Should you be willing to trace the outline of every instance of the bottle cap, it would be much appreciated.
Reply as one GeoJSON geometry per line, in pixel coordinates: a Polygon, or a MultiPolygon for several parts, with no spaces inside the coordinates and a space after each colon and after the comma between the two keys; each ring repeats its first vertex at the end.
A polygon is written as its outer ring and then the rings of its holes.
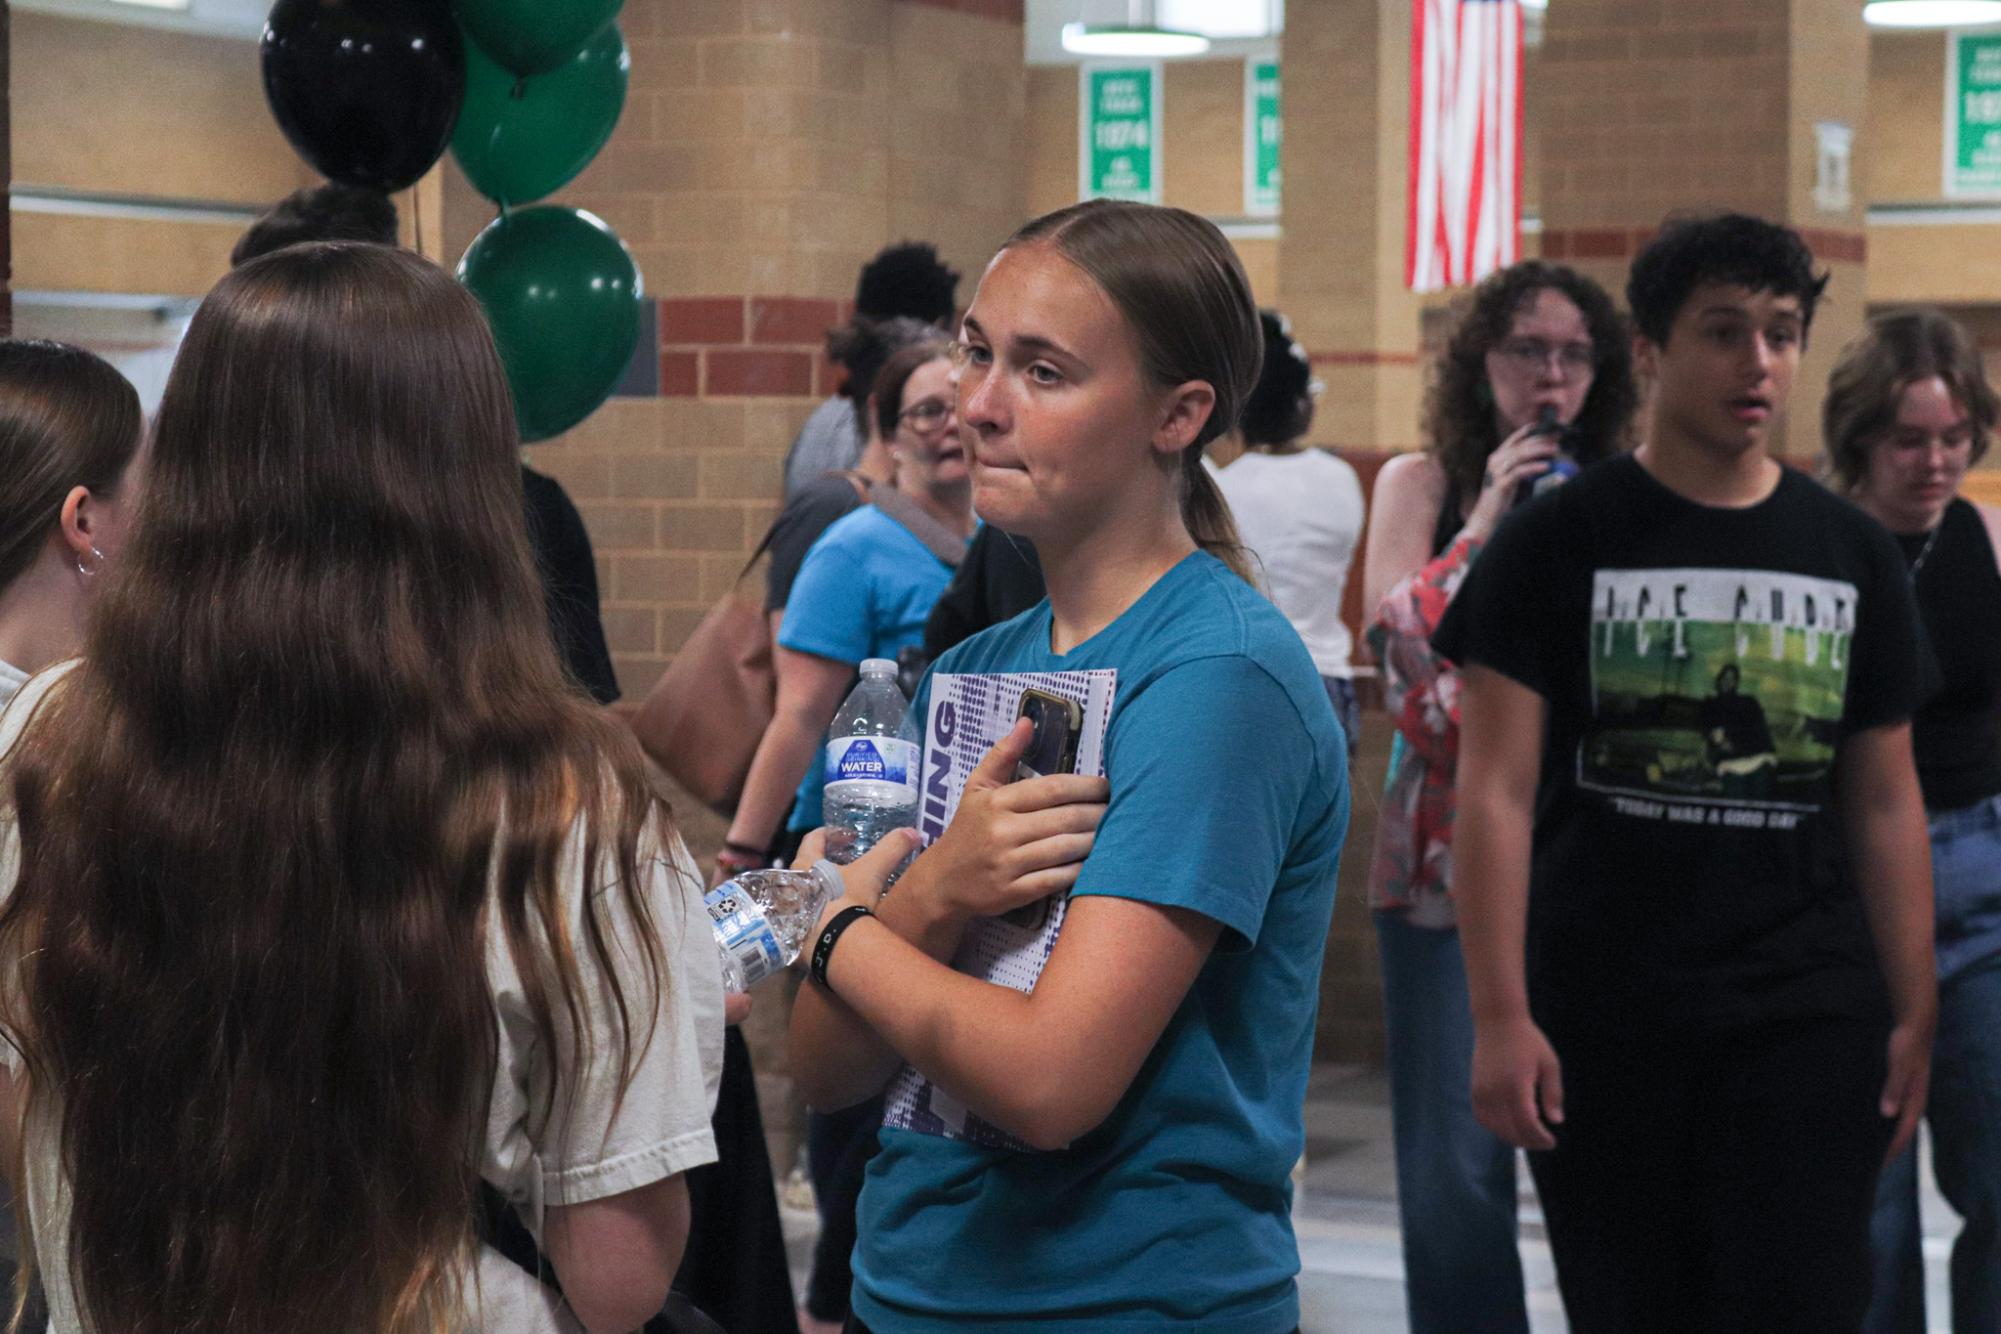
{"type": "Polygon", "coordinates": [[[880,676],[894,678],[899,674],[897,664],[894,660],[881,658],[869,658],[860,663],[860,674],[865,677],[880,676]]]}

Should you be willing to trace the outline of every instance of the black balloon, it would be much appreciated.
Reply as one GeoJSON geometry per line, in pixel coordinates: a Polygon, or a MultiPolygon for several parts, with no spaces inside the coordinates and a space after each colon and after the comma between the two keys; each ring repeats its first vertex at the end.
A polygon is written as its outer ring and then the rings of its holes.
{"type": "Polygon", "coordinates": [[[447,0],[277,0],[268,17],[260,50],[265,91],[278,125],[301,156],[330,180],[392,192],[410,187],[434,165],[449,144],[464,95],[465,77],[462,37],[447,0]]]}

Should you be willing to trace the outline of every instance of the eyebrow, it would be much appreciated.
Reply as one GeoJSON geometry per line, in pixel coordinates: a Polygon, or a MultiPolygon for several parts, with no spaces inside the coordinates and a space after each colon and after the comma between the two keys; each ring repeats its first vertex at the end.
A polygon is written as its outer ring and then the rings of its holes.
{"type": "MultiPolygon", "coordinates": [[[[1051,353],[1071,361],[1081,363],[1081,358],[1075,353],[1051,339],[1037,334],[1019,334],[1009,340],[1011,346],[1020,350],[1051,353]]],[[[986,332],[972,316],[968,315],[962,321],[965,330],[985,338],[989,337],[986,332]]]]}

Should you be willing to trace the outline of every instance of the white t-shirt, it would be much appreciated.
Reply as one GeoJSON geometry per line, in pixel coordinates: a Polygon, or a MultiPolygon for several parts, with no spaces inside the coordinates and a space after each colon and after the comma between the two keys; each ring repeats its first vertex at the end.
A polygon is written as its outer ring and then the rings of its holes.
{"type": "Polygon", "coordinates": [[[4,660],[0,660],[0,707],[4,707],[28,680],[28,675],[4,660]]]}
{"type": "Polygon", "coordinates": [[[1216,475],[1265,592],[1298,632],[1322,677],[1351,677],[1351,635],[1340,616],[1342,596],[1364,521],[1364,500],[1359,480],[1351,465],[1327,451],[1311,448],[1286,456],[1248,450],[1216,475]]]}
{"type": "MultiPolygon", "coordinates": [[[[665,965],[667,987],[656,1026],[615,1117],[617,1028],[603,976],[584,940],[585,876],[580,837],[563,852],[563,880],[575,908],[584,1015],[598,1057],[568,1107],[567,1089],[558,1088],[549,1120],[539,1117],[543,1089],[570,1065],[540,1042],[497,914],[488,913],[487,965],[498,1021],[498,1057],[480,1173],[510,1201],[539,1242],[544,1206],[583,1203],[633,1190],[717,1159],[711,1124],[721,1075],[723,1025],[720,969],[696,867],[677,836],[667,849],[642,847],[640,863],[665,965]]],[[[51,1314],[50,1329],[64,1334],[82,1330],[66,1267],[69,1200],[60,1180],[55,1118],[45,1113],[27,1127],[26,1167],[31,1222],[51,1314]]],[[[478,1302],[469,1329],[488,1334],[579,1334],[581,1328],[550,1289],[487,1247],[478,1261],[478,1302]]],[[[35,677],[0,714],[0,768],[36,704],[73,662],[35,677]]],[[[619,895],[600,892],[607,943],[636,965],[635,929],[619,895]]],[[[19,867],[19,836],[10,812],[0,809],[0,886],[10,893],[19,867]]],[[[17,1070],[18,1054],[0,1042],[0,1061],[17,1070]]],[[[567,1027],[559,1010],[555,1028],[563,1036],[567,1027]]]]}

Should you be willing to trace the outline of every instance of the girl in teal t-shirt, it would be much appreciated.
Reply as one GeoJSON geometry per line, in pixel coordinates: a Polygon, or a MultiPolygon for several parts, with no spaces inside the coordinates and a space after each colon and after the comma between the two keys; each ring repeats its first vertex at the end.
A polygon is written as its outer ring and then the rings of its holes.
{"type": "Polygon", "coordinates": [[[847,895],[830,906],[814,939],[823,966],[793,1011],[792,1063],[812,1106],[827,1111],[894,1088],[882,1146],[863,1191],[851,1329],[865,1331],[1186,1329],[1282,1334],[1299,1323],[1289,1170],[1299,1154],[1321,960],[1348,809],[1345,742],[1308,653],[1286,621],[1245,581],[1229,512],[1200,464],[1200,449],[1227,429],[1256,378],[1262,340],[1248,282],[1215,226],[1181,210],[1093,200],[1029,222],[992,261],[964,323],[957,405],[981,517],[1034,542],[1047,574],[1049,601],[946,654],[941,672],[1117,670],[1105,751],[1108,780],[1067,775],[1007,782],[1031,735],[1023,722],[970,777],[954,822],[884,899],[880,884],[910,845],[893,837],[846,871],[847,895]],[[970,923],[1067,892],[1069,901],[1043,971],[1026,993],[950,966],[970,923]],[[898,1094],[914,1091],[919,1114],[897,1115],[898,1094]]]}

